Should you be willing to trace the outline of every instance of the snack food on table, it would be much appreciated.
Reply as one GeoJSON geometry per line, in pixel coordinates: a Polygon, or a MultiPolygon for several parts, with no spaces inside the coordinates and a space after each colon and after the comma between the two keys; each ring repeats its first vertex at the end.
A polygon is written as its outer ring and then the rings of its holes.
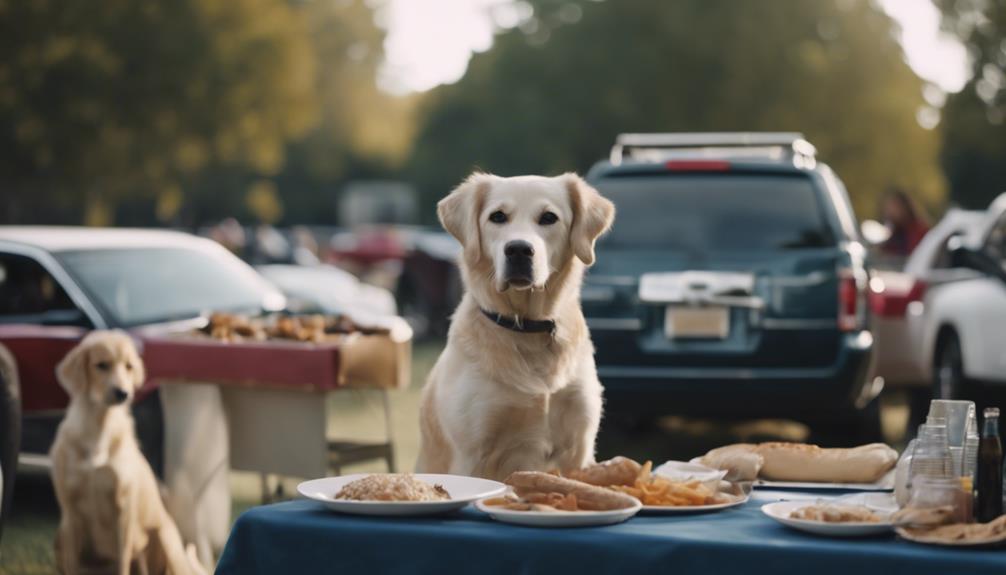
{"type": "Polygon", "coordinates": [[[244,316],[222,313],[215,313],[210,316],[209,321],[204,331],[209,334],[212,338],[227,341],[239,341],[245,339],[249,339],[261,341],[267,338],[263,325],[258,321],[244,316]]]}
{"type": "Polygon", "coordinates": [[[957,512],[952,505],[927,508],[904,507],[892,515],[892,522],[899,525],[915,527],[931,528],[937,526],[953,523],[957,512]]]}
{"type": "Polygon", "coordinates": [[[365,334],[388,334],[388,330],[380,328],[365,328],[356,324],[347,316],[325,316],[318,314],[294,316],[290,315],[277,315],[266,317],[249,317],[244,315],[218,312],[211,315],[206,326],[199,331],[215,339],[227,342],[278,340],[289,340],[305,342],[321,342],[334,335],[358,332],[365,334]]]}
{"type": "MultiPolygon", "coordinates": [[[[552,506],[553,510],[578,510],[603,511],[630,508],[638,504],[633,497],[601,487],[547,473],[537,472],[514,472],[504,482],[512,488],[523,504],[552,506]]],[[[493,505],[492,500],[487,500],[486,504],[493,505]]]]}
{"type": "Polygon", "coordinates": [[[673,481],[667,478],[651,474],[651,462],[647,461],[642,467],[639,473],[630,485],[613,485],[608,487],[628,494],[638,499],[646,506],[704,506],[728,503],[734,500],[731,496],[713,491],[697,480],[683,482],[673,481]]]}
{"type": "Polygon", "coordinates": [[[714,449],[698,460],[704,466],[728,471],[727,479],[734,481],[755,481],[764,464],[764,457],[757,452],[757,446],[752,444],[737,444],[714,449]]]}
{"type": "Polygon", "coordinates": [[[676,481],[651,473],[652,462],[648,461],[642,465],[631,459],[619,456],[610,460],[598,463],[583,469],[566,473],[569,477],[632,496],[647,506],[698,506],[713,505],[732,502],[734,498],[728,494],[716,492],[697,480],[689,481],[676,481]]]}
{"type": "Polygon", "coordinates": [[[598,486],[621,485],[632,485],[638,477],[642,467],[637,461],[621,456],[617,456],[607,461],[598,463],[582,469],[571,471],[566,474],[569,478],[598,486]]]}
{"type": "Polygon", "coordinates": [[[450,495],[441,485],[432,485],[416,478],[410,474],[374,474],[349,482],[335,495],[335,499],[363,501],[437,501],[450,499],[450,495]]]}
{"type": "Polygon", "coordinates": [[[967,524],[961,523],[931,527],[903,527],[898,530],[899,534],[911,540],[923,543],[974,545],[997,544],[1006,542],[1006,514],[988,523],[975,523],[967,524]]]}
{"type": "Polygon", "coordinates": [[[796,519],[832,523],[880,523],[882,518],[865,506],[853,505],[820,504],[798,508],[790,514],[791,518],[796,519]]]}
{"type": "MultiPolygon", "coordinates": [[[[851,448],[822,448],[815,445],[795,443],[771,442],[759,444],[739,444],[713,450],[698,460],[703,464],[713,467],[738,471],[735,466],[745,467],[754,461],[749,454],[759,455],[764,460],[757,475],[764,479],[783,481],[827,482],[846,483],[872,483],[878,481],[896,464],[898,455],[896,451],[885,444],[877,443],[851,448]]],[[[742,470],[747,474],[751,473],[749,467],[742,470]]]]}

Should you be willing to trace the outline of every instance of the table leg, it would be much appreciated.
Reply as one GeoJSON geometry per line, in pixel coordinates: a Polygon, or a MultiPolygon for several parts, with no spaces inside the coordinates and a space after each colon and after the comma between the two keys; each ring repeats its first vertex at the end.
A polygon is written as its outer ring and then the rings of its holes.
{"type": "Polygon", "coordinates": [[[390,403],[390,395],[387,389],[381,389],[386,431],[386,437],[387,445],[385,458],[388,470],[391,474],[396,472],[396,466],[394,456],[393,424],[390,403]]]}
{"type": "Polygon", "coordinates": [[[184,541],[195,543],[201,563],[208,566],[214,565],[214,558],[223,548],[230,528],[231,500],[228,472],[229,438],[226,415],[219,388],[214,384],[166,383],[161,385],[160,390],[164,414],[164,454],[165,482],[168,493],[166,504],[178,527],[184,541]]]}

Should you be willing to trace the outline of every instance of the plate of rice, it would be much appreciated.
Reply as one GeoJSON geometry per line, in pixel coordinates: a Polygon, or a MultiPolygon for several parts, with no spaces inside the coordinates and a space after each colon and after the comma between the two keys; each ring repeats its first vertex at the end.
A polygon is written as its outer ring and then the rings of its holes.
{"type": "Polygon", "coordinates": [[[357,474],[311,480],[298,484],[298,491],[303,497],[317,501],[335,511],[354,514],[395,516],[437,514],[459,509],[478,499],[497,496],[506,491],[506,486],[502,483],[485,479],[443,474],[378,473],[374,474],[357,474]]]}

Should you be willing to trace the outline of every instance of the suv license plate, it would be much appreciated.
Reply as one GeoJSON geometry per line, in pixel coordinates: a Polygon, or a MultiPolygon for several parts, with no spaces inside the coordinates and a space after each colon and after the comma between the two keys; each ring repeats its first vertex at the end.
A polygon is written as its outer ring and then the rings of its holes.
{"type": "Polygon", "coordinates": [[[665,314],[665,334],[668,339],[698,338],[707,339],[725,339],[729,333],[729,308],[724,306],[697,307],[667,306],[665,314]]]}

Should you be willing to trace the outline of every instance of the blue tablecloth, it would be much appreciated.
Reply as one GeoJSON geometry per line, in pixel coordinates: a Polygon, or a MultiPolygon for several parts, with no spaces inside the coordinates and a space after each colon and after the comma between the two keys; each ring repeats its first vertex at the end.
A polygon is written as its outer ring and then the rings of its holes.
{"type": "Polygon", "coordinates": [[[917,545],[897,540],[894,536],[851,540],[827,539],[790,530],[762,515],[759,502],[753,500],[743,507],[705,515],[639,516],[616,526],[560,529],[521,527],[498,523],[472,508],[444,517],[404,518],[358,517],[334,513],[311,501],[295,501],[254,508],[238,517],[218,566],[217,573],[242,575],[330,573],[347,574],[423,573],[450,574],[458,573],[501,574],[536,573],[581,575],[599,573],[635,574],[718,575],[734,573],[836,575],[968,575],[991,574],[1006,575],[1006,550],[954,550],[917,545]]]}

